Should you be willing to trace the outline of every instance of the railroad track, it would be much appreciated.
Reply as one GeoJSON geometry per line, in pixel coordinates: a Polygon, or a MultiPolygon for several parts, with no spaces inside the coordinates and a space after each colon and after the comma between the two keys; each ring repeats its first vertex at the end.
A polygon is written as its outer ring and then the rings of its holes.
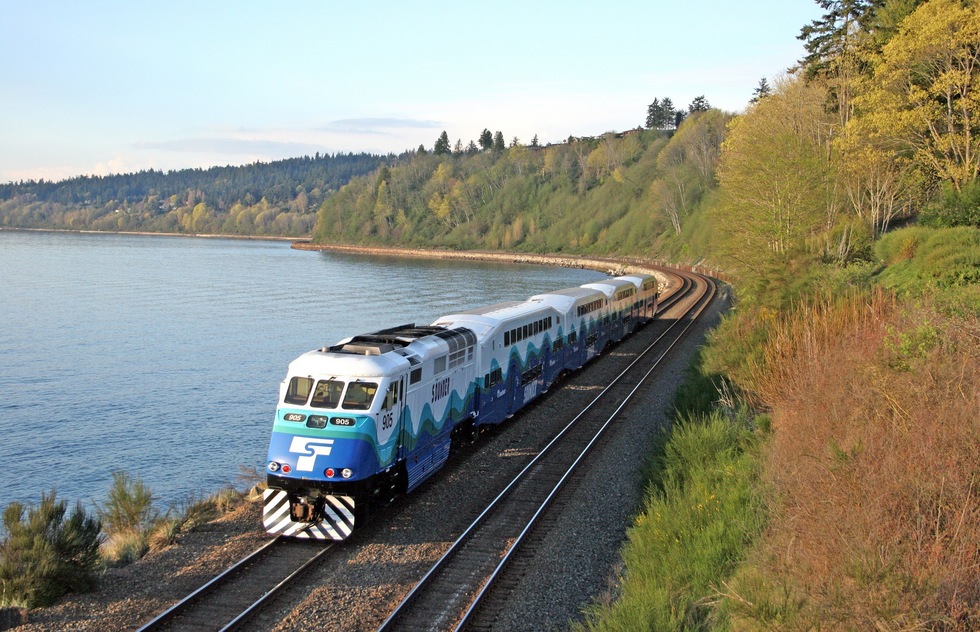
{"type": "Polygon", "coordinates": [[[235,630],[264,606],[283,589],[326,555],[332,547],[320,541],[304,541],[278,537],[271,540],[139,628],[139,632],[170,630],[235,630]]]}
{"type": "MultiPolygon", "coordinates": [[[[558,498],[563,486],[572,478],[591,450],[601,442],[605,432],[620,414],[672,346],[679,340],[715,295],[715,283],[703,277],[685,275],[683,286],[664,302],[666,310],[687,295],[700,289],[701,295],[686,312],[685,317],[678,317],[670,327],[644,350],[529,463],[459,537],[399,604],[378,630],[412,629],[459,630],[469,625],[492,587],[503,575],[505,569],[538,521],[558,498]]],[[[492,614],[485,619],[494,620],[492,614]]]]}
{"type": "MultiPolygon", "coordinates": [[[[287,538],[276,538],[271,540],[139,628],[140,632],[163,630],[234,630],[245,625],[308,570],[315,566],[334,546],[317,541],[298,541],[287,538]]],[[[519,491],[518,496],[535,497],[547,492],[549,477],[538,475],[520,483],[513,482],[500,496],[507,496],[512,491],[519,491]]],[[[661,298],[658,315],[670,309],[694,290],[695,281],[685,275],[677,275],[682,281],[661,298]]],[[[560,437],[579,422],[580,415],[542,453],[550,451],[551,445],[555,445],[554,454],[562,453],[564,459],[574,458],[572,443],[559,441],[560,437]],[[560,450],[557,446],[560,442],[565,444],[560,450]]],[[[424,621],[419,627],[426,629],[441,629],[447,627],[440,618],[424,621]]],[[[610,392],[615,383],[605,389],[583,413],[592,408],[598,400],[615,398],[610,392]]],[[[385,626],[402,625],[401,620],[405,611],[394,613],[385,626]]],[[[500,554],[491,548],[482,557],[499,561],[500,554]]],[[[525,468],[525,472],[538,469],[537,458],[525,468]]],[[[617,382],[638,363],[642,356],[620,375],[617,382]]],[[[478,550],[478,545],[471,545],[470,550],[478,550]]],[[[405,602],[416,599],[410,595],[405,602]]],[[[466,532],[459,539],[468,538],[466,532]]],[[[447,555],[455,556],[451,549],[447,555]]],[[[484,513],[492,512],[489,507],[484,513]]]]}

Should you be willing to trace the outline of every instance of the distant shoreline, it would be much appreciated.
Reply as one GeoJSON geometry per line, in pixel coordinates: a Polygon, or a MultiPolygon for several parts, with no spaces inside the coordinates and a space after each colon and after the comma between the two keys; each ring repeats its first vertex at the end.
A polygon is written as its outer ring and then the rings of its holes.
{"type": "Polygon", "coordinates": [[[639,272],[658,275],[662,283],[667,280],[662,276],[664,268],[694,272],[725,280],[725,275],[715,270],[675,264],[636,257],[602,257],[579,255],[538,254],[495,251],[429,249],[332,244],[317,244],[307,239],[295,237],[162,232],[142,231],[107,231],[76,229],[0,227],[0,232],[38,232],[107,235],[156,236],[230,240],[291,242],[291,249],[307,251],[320,251],[377,256],[385,256],[437,260],[462,260],[537,265],[594,270],[615,276],[639,272]]]}
{"type": "Polygon", "coordinates": [[[0,227],[0,232],[37,232],[83,234],[104,235],[164,236],[169,237],[187,237],[213,239],[227,239],[273,241],[295,241],[300,238],[292,237],[216,234],[204,233],[184,233],[141,231],[107,231],[80,229],[38,228],[4,227],[0,227]]]}
{"type": "Polygon", "coordinates": [[[307,240],[295,240],[291,247],[298,250],[335,252],[339,253],[401,257],[421,259],[487,261],[506,263],[526,264],[595,270],[613,276],[642,272],[657,275],[662,283],[666,282],[664,270],[679,270],[702,274],[727,281],[726,275],[718,271],[696,266],[688,266],[635,257],[601,257],[581,255],[542,254],[471,250],[416,249],[392,247],[360,246],[333,244],[317,244],[307,240]]]}
{"type": "Polygon", "coordinates": [[[639,271],[648,272],[654,267],[666,267],[651,261],[635,258],[612,258],[571,255],[550,255],[494,251],[468,250],[419,249],[392,247],[362,246],[331,244],[318,244],[303,240],[295,240],[291,247],[298,250],[335,252],[339,253],[444,260],[490,261],[504,263],[530,264],[582,269],[591,269],[615,275],[621,275],[639,271]]]}

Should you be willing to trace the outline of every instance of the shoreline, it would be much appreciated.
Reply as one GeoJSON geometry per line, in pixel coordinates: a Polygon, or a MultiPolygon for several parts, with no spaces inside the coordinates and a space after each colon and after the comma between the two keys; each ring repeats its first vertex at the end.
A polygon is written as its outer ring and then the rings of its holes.
{"type": "Polygon", "coordinates": [[[639,257],[607,257],[567,254],[541,254],[498,251],[406,248],[390,246],[366,246],[335,244],[317,244],[306,238],[281,236],[237,235],[205,233],[185,233],[138,231],[106,231],[79,229],[0,227],[0,232],[29,232],[66,233],[92,235],[115,235],[152,236],[259,241],[291,242],[291,249],[306,251],[319,251],[372,256],[383,256],[437,260],[461,260],[540,265],[594,270],[615,276],[639,272],[657,275],[661,282],[667,282],[662,273],[667,270],[677,270],[710,276],[725,282],[731,282],[723,272],[704,267],[679,264],[639,257]]]}
{"type": "Polygon", "coordinates": [[[184,233],[141,231],[106,231],[83,229],[39,228],[5,227],[0,227],[0,232],[36,232],[82,234],[91,235],[119,235],[142,236],[187,237],[193,238],[216,239],[251,240],[260,241],[295,241],[301,238],[293,237],[246,235],[215,234],[207,233],[184,233]]]}
{"type": "Polygon", "coordinates": [[[719,271],[697,266],[690,266],[636,257],[605,257],[567,254],[563,255],[471,250],[420,249],[374,246],[362,246],[335,244],[317,244],[307,240],[294,240],[290,248],[306,251],[320,251],[373,256],[388,256],[421,259],[485,261],[503,263],[513,263],[596,270],[612,276],[641,272],[660,276],[667,270],[677,270],[706,275],[728,282],[726,275],[719,271]]]}

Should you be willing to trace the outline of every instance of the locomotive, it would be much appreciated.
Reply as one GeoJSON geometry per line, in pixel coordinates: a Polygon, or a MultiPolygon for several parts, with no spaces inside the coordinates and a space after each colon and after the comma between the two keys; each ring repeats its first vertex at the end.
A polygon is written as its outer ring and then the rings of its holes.
{"type": "Polygon", "coordinates": [[[369,508],[413,490],[444,465],[451,451],[475,439],[482,429],[501,423],[548,389],[562,373],[578,369],[611,343],[622,339],[656,314],[659,293],[657,279],[648,273],[617,277],[440,317],[432,325],[407,324],[351,337],[302,355],[290,363],[280,389],[269,448],[262,522],[267,533],[324,540],[344,540],[369,508]]]}

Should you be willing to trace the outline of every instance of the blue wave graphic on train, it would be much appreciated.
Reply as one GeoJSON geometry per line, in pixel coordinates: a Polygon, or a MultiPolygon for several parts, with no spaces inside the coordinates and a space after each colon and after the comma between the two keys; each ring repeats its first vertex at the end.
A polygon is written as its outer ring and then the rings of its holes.
{"type": "Polygon", "coordinates": [[[451,451],[476,440],[482,430],[504,422],[544,392],[565,372],[575,370],[655,316],[659,294],[657,278],[647,274],[633,274],[444,316],[427,326],[409,324],[355,336],[306,353],[291,362],[281,386],[269,449],[262,523],[268,532],[302,538],[345,539],[369,510],[416,488],[444,465],[451,451]]]}

